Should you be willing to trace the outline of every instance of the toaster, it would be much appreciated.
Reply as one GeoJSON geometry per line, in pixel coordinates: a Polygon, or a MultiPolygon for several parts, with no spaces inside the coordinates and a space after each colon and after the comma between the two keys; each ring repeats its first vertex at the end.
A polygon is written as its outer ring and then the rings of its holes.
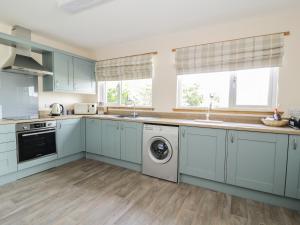
{"type": "Polygon", "coordinates": [[[97,110],[97,103],[76,103],[74,106],[74,114],[85,115],[87,115],[96,114],[97,110]]]}

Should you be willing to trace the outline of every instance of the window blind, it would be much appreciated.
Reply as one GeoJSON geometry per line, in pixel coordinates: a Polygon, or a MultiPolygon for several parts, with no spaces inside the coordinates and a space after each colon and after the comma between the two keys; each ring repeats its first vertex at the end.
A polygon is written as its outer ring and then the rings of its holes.
{"type": "Polygon", "coordinates": [[[109,81],[126,80],[143,79],[152,78],[153,68],[153,52],[148,54],[138,55],[119,58],[99,61],[96,64],[96,77],[98,81],[109,81]]]}
{"type": "Polygon", "coordinates": [[[276,34],[266,35],[219,42],[213,43],[181,48],[176,49],[175,57],[176,63],[176,69],[177,75],[191,74],[215,72],[231,71],[257,68],[274,67],[279,67],[282,65],[282,61],[284,50],[284,33],[280,33],[276,34]]]}

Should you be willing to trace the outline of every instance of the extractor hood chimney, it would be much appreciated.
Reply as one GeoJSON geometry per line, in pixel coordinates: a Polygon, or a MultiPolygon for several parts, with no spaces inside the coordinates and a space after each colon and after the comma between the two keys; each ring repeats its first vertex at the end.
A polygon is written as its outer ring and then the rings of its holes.
{"type": "MultiPolygon", "coordinates": [[[[12,54],[4,65],[2,69],[3,70],[7,72],[18,73],[32,75],[53,75],[53,72],[50,71],[31,57],[31,49],[28,45],[17,44],[15,49],[12,50],[12,54]]],[[[31,31],[23,27],[15,25],[12,29],[12,35],[28,40],[31,40],[31,31]]]]}

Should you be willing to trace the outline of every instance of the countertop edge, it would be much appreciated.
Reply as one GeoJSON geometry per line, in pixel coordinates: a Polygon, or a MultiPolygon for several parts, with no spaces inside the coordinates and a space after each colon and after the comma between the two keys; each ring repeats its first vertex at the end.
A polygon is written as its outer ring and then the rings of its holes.
{"type": "Polygon", "coordinates": [[[4,125],[21,123],[34,122],[49,120],[49,121],[56,120],[63,120],[81,118],[101,119],[105,119],[119,121],[134,122],[155,124],[185,126],[204,128],[221,129],[242,131],[257,132],[279,134],[300,135],[300,130],[296,130],[288,127],[269,127],[262,124],[233,123],[233,122],[214,123],[196,122],[192,120],[180,119],[161,118],[145,117],[140,117],[135,119],[133,118],[122,118],[111,115],[65,115],[67,116],[47,117],[38,119],[24,120],[0,120],[0,125],[4,125]]]}

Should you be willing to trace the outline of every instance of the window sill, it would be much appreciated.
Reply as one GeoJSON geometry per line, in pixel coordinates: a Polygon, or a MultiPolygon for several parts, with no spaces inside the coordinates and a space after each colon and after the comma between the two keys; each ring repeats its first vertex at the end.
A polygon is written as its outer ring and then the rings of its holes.
{"type": "MultiPolygon", "coordinates": [[[[212,113],[221,114],[229,114],[256,115],[265,115],[263,116],[269,115],[273,115],[274,113],[272,109],[262,109],[254,108],[250,109],[232,108],[215,108],[211,110],[212,113]]],[[[209,110],[207,108],[203,107],[177,107],[172,109],[175,112],[187,112],[193,113],[197,112],[201,113],[205,113],[209,110]]],[[[279,113],[283,114],[283,112],[281,112],[279,113]]]]}
{"type": "Polygon", "coordinates": [[[136,109],[134,110],[150,111],[154,111],[154,108],[152,106],[146,107],[148,106],[135,106],[137,107],[129,106],[107,106],[108,110],[132,110],[136,109]]]}

